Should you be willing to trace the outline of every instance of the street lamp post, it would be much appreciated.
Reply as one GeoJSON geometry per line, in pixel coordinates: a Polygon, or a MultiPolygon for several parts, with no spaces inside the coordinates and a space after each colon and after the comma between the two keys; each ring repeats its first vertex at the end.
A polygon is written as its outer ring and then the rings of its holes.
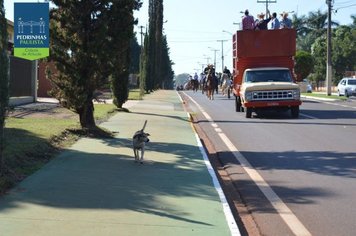
{"type": "Polygon", "coordinates": [[[224,69],[224,56],[223,43],[229,40],[218,40],[216,41],[221,42],[221,53],[222,67],[222,73],[224,69]]]}
{"type": "Polygon", "coordinates": [[[212,49],[210,50],[214,51],[214,67],[216,70],[216,52],[220,50],[218,50],[210,47],[207,48],[212,49]]]}
{"type": "Polygon", "coordinates": [[[201,70],[203,73],[204,69],[204,64],[199,62],[200,61],[196,62],[199,63],[197,64],[201,66],[201,70]]]}
{"type": "Polygon", "coordinates": [[[205,57],[203,58],[207,60],[207,64],[209,64],[209,59],[212,59],[210,57],[204,54],[203,56],[205,57]]]}
{"type": "MultiPolygon", "coordinates": [[[[230,34],[232,37],[233,33],[230,32],[225,30],[222,30],[222,32],[230,34]]],[[[239,22],[238,24],[240,24],[239,22]]]]}

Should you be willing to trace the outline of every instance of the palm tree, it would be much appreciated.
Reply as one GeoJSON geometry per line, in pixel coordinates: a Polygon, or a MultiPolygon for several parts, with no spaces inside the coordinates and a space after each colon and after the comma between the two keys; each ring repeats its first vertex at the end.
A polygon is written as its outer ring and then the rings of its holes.
{"type": "Polygon", "coordinates": [[[353,21],[353,23],[351,25],[352,28],[356,28],[356,15],[352,15],[351,17],[353,21]]]}
{"type": "Polygon", "coordinates": [[[298,37],[299,36],[305,36],[307,32],[308,28],[307,30],[306,23],[307,19],[304,15],[299,17],[295,14],[293,14],[292,17],[292,25],[294,29],[296,29],[298,37]]]}
{"type": "MultiPolygon", "coordinates": [[[[301,26],[297,25],[300,29],[300,33],[298,35],[298,49],[300,49],[311,52],[311,46],[315,41],[318,38],[326,34],[328,21],[328,17],[327,12],[323,13],[319,10],[318,11],[309,13],[308,17],[305,18],[301,17],[300,19],[296,18],[297,22],[294,24],[301,24],[301,26]],[[300,20],[300,22],[297,21],[300,20]]],[[[332,21],[331,24],[333,26],[339,26],[339,24],[335,22],[332,21]]]]}

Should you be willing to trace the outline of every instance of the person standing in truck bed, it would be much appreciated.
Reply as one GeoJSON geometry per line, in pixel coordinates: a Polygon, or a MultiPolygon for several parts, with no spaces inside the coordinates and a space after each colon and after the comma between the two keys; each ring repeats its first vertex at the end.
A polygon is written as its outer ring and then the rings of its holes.
{"type": "Polygon", "coordinates": [[[254,17],[250,15],[249,16],[249,11],[246,9],[244,13],[245,15],[242,19],[242,29],[245,30],[253,30],[255,26],[254,19],[254,17]]]}
{"type": "Polygon", "coordinates": [[[271,17],[269,11],[268,12],[268,18],[266,19],[264,19],[265,14],[263,13],[258,14],[257,16],[259,20],[256,24],[255,26],[255,30],[267,30],[268,28],[268,24],[271,19],[271,17]]]}
{"type": "Polygon", "coordinates": [[[281,12],[282,20],[280,22],[280,27],[281,29],[286,28],[292,28],[292,22],[288,17],[288,12],[283,12],[282,14],[281,12]]]}
{"type": "Polygon", "coordinates": [[[280,27],[280,23],[277,17],[277,13],[275,11],[272,15],[271,20],[271,28],[272,30],[279,29],[280,27]]]}

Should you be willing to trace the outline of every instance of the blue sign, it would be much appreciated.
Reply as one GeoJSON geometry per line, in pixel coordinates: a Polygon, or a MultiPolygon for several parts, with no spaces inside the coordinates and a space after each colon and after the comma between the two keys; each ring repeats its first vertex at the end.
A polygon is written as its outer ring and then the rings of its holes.
{"type": "Polygon", "coordinates": [[[34,60],[42,58],[49,56],[49,3],[14,3],[14,56],[30,60],[34,60]]]}

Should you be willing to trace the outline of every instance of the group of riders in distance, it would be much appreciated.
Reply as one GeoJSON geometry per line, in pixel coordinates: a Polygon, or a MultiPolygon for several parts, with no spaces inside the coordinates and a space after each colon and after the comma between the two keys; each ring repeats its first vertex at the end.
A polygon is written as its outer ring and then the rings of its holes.
{"type": "Polygon", "coordinates": [[[230,98],[232,82],[232,75],[229,69],[225,67],[222,73],[216,73],[214,66],[209,64],[204,70],[199,77],[196,72],[194,76],[189,76],[189,81],[182,87],[186,90],[192,90],[196,92],[200,90],[207,95],[208,99],[213,100],[214,98],[214,92],[218,93],[219,86],[223,96],[227,95],[229,99],[230,98]]]}

